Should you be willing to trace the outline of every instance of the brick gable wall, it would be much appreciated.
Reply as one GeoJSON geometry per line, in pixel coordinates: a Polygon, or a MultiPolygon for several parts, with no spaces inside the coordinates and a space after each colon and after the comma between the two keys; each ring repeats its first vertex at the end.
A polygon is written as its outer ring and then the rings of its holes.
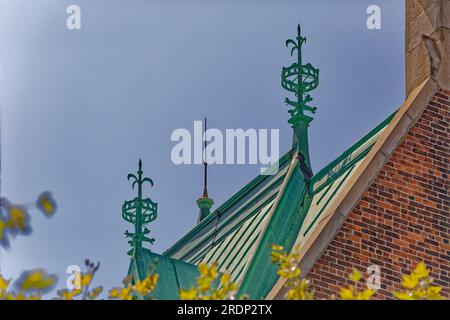
{"type": "Polygon", "coordinates": [[[317,298],[328,298],[333,294],[338,295],[339,288],[351,284],[347,277],[354,267],[359,268],[367,279],[366,267],[375,264],[381,268],[381,288],[374,297],[380,299],[392,299],[392,291],[401,289],[401,274],[409,273],[419,261],[423,260],[432,271],[431,275],[436,279],[435,283],[443,287],[443,295],[450,298],[450,182],[449,178],[450,160],[450,91],[439,90],[433,97],[423,114],[398,147],[358,204],[349,215],[339,231],[307,275],[316,291],[317,298]]]}

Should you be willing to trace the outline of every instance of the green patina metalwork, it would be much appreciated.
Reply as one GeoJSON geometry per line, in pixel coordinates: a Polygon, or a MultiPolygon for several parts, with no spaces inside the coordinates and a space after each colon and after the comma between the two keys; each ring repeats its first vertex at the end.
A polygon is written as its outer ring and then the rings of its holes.
{"type": "Polygon", "coordinates": [[[292,175],[288,178],[286,188],[280,196],[280,200],[276,207],[254,255],[239,289],[238,295],[247,294],[250,299],[263,299],[269,292],[278,279],[277,268],[270,260],[271,246],[274,244],[281,245],[289,252],[292,248],[295,242],[296,238],[305,218],[311,203],[311,196],[308,195],[307,188],[303,175],[299,167],[294,166],[292,175]]]}
{"type": "Polygon", "coordinates": [[[122,207],[122,216],[124,220],[135,225],[135,232],[131,233],[126,229],[125,236],[132,239],[128,242],[132,247],[128,254],[133,256],[142,249],[142,242],[148,242],[153,244],[156,239],[147,237],[150,232],[146,226],[149,223],[155,220],[157,216],[157,203],[153,202],[150,198],[142,198],[142,187],[146,182],[153,186],[153,181],[147,177],[143,177],[142,165],[142,161],[139,160],[137,175],[130,173],[127,177],[128,181],[132,181],[132,188],[134,191],[136,184],[138,193],[137,197],[129,201],[125,201],[122,207]]]}
{"type": "Polygon", "coordinates": [[[311,169],[308,142],[308,133],[307,129],[313,118],[305,114],[306,110],[314,114],[318,108],[309,105],[312,99],[309,93],[318,87],[319,83],[319,70],[315,68],[309,63],[303,65],[302,58],[302,45],[306,42],[306,38],[302,37],[300,25],[297,26],[297,35],[296,40],[288,39],[285,44],[288,48],[292,45],[291,56],[297,53],[297,61],[290,66],[282,68],[281,77],[281,84],[284,89],[295,94],[296,100],[285,98],[285,102],[293,108],[289,111],[291,117],[288,122],[290,123],[293,129],[293,149],[297,150],[302,156],[301,166],[311,169]]]}
{"type": "Polygon", "coordinates": [[[285,101],[288,105],[293,107],[293,109],[289,111],[291,115],[289,122],[293,126],[300,122],[304,122],[309,123],[313,118],[304,115],[304,110],[313,113],[318,109],[307,104],[313,100],[308,93],[317,88],[319,84],[319,69],[314,68],[310,63],[303,65],[302,62],[302,45],[306,42],[306,38],[301,36],[301,28],[298,24],[296,41],[290,39],[286,41],[286,46],[289,48],[292,44],[291,56],[297,51],[297,61],[288,67],[283,67],[281,77],[281,84],[284,89],[295,94],[296,102],[286,97],[285,101]]]}
{"type": "Polygon", "coordinates": [[[211,251],[207,262],[213,262],[212,258],[217,256],[221,261],[221,271],[236,274],[235,280],[243,274],[238,295],[247,293],[252,300],[266,297],[278,279],[277,268],[270,260],[271,244],[281,244],[289,252],[297,240],[306,217],[311,208],[313,196],[325,188],[329,188],[317,202],[324,202],[305,232],[310,232],[317,224],[318,218],[324,211],[326,206],[340,192],[342,184],[348,179],[355,164],[367,155],[373,145],[368,145],[363,152],[353,155],[356,150],[378,133],[393,119],[392,115],[335,160],[313,176],[301,164],[306,164],[310,169],[308,149],[307,128],[312,119],[305,112],[315,113],[316,108],[307,105],[312,100],[308,93],[316,89],[319,83],[319,71],[309,64],[303,65],[301,49],[306,40],[298,27],[296,40],[285,41],[289,48],[292,44],[291,55],[297,52],[297,62],[282,71],[282,87],[296,95],[295,102],[286,98],[286,102],[293,108],[289,122],[294,130],[294,147],[280,159],[279,168],[288,168],[292,174],[285,173],[276,178],[269,176],[258,176],[212,213],[208,215],[186,235],[170,248],[162,255],[158,255],[142,247],[143,240],[151,243],[155,240],[146,238],[146,230],[142,231],[146,223],[153,221],[156,217],[156,204],[149,199],[142,199],[142,183],[147,182],[153,184],[149,178],[142,178],[142,164],[140,160],[138,174],[127,177],[133,180],[133,188],[138,185],[138,197],[130,201],[124,203],[124,219],[134,224],[136,229],[135,234],[126,233],[131,239],[132,250],[128,253],[132,256],[129,272],[135,280],[145,278],[151,266],[156,266],[154,272],[160,275],[154,297],[158,299],[178,299],[178,289],[192,287],[198,274],[195,264],[201,261],[211,251]],[[278,197],[279,201],[270,212],[266,228],[261,230],[261,235],[250,239],[256,229],[252,223],[245,227],[239,220],[244,216],[253,220],[265,206],[278,197]],[[256,252],[242,268],[236,261],[249,254],[256,252]],[[335,190],[331,187],[339,177],[343,179],[335,190]],[[269,193],[279,188],[284,181],[286,186],[269,197],[269,193]],[[290,167],[293,157],[298,157],[297,165],[290,167]],[[231,235],[228,247],[220,245],[231,235]],[[320,182],[326,176],[330,177],[324,183],[320,182]],[[143,208],[155,208],[152,212],[143,208]],[[148,200],[152,205],[143,205],[148,200]],[[320,185],[313,185],[319,181],[320,185]],[[226,256],[230,258],[220,259],[226,256]],[[262,198],[266,200],[259,202],[262,198]]]}
{"type": "MultiPolygon", "coordinates": [[[[212,213],[198,224],[187,234],[183,238],[178,241],[171,247],[164,252],[164,255],[173,256],[181,248],[188,243],[200,233],[204,232],[205,229],[215,225],[219,212],[225,214],[234,206],[245,198],[249,198],[255,190],[266,182],[271,180],[273,176],[267,175],[259,175],[246,185],[212,213]]],[[[294,151],[290,150],[279,159],[278,167],[281,168],[288,164],[292,157],[294,151]]],[[[244,207],[237,216],[246,212],[247,207],[244,207]]],[[[231,221],[227,219],[227,223],[231,221]]],[[[222,225],[218,227],[224,226],[222,225]]]]}

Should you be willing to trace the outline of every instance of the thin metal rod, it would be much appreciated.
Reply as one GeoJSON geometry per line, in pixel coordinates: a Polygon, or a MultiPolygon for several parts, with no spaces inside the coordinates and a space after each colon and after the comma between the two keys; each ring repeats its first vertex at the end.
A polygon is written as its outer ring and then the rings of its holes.
{"type": "Polygon", "coordinates": [[[207,145],[206,133],[207,129],[207,120],[205,116],[204,121],[204,184],[203,197],[206,198],[208,197],[207,184],[207,169],[208,165],[207,160],[207,155],[206,151],[207,145]]]}

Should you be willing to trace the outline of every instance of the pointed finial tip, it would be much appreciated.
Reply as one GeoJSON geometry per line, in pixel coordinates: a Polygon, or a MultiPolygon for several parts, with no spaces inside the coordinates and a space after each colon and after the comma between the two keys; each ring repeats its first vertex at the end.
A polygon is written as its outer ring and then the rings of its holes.
{"type": "Polygon", "coordinates": [[[301,28],[299,23],[297,29],[299,36],[301,33],[301,28]]]}

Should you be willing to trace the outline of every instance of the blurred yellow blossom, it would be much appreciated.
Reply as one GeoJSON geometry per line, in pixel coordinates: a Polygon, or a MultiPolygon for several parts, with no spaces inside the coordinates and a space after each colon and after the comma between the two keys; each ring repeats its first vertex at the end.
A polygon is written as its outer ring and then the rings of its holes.
{"type": "Polygon", "coordinates": [[[402,285],[405,290],[400,292],[394,292],[394,296],[398,299],[403,300],[442,300],[443,298],[440,293],[443,288],[436,286],[432,286],[433,278],[429,276],[429,271],[424,262],[420,262],[411,273],[410,275],[402,275],[402,285]]]}
{"type": "Polygon", "coordinates": [[[55,275],[49,275],[45,270],[41,269],[35,269],[37,270],[32,270],[24,272],[17,281],[16,285],[22,293],[23,292],[33,291],[40,292],[46,292],[51,290],[55,285],[57,280],[55,275]]]}
{"type": "Polygon", "coordinates": [[[73,300],[74,298],[75,297],[81,294],[81,289],[67,290],[69,289],[58,290],[57,295],[63,300],[73,300]]]}
{"type": "Polygon", "coordinates": [[[362,282],[362,275],[360,271],[358,269],[354,268],[351,274],[349,274],[348,278],[355,283],[355,286],[351,285],[346,288],[341,288],[340,291],[340,298],[343,300],[370,300],[371,298],[375,293],[375,291],[369,288],[362,290],[358,290],[356,287],[359,282],[362,282]]]}
{"type": "Polygon", "coordinates": [[[194,287],[193,287],[188,290],[181,289],[179,295],[181,300],[196,300],[197,298],[197,289],[194,287]]]}
{"type": "Polygon", "coordinates": [[[155,289],[157,283],[158,277],[157,275],[153,275],[151,274],[148,276],[143,280],[138,280],[136,283],[134,288],[136,292],[140,293],[143,297],[150,293],[155,289]]]}
{"type": "Polygon", "coordinates": [[[7,294],[7,289],[9,285],[11,280],[8,280],[4,278],[3,277],[0,273],[0,299],[3,299],[7,294]]]}
{"type": "Polygon", "coordinates": [[[101,286],[97,287],[88,292],[88,298],[91,300],[93,300],[97,298],[101,293],[102,291],[103,293],[103,288],[104,287],[101,286]]]}
{"type": "Polygon", "coordinates": [[[279,267],[277,273],[282,278],[286,279],[285,286],[288,290],[286,298],[290,300],[314,300],[314,291],[310,288],[310,284],[309,280],[301,278],[301,269],[297,265],[299,258],[299,254],[296,252],[298,248],[294,248],[293,252],[289,254],[285,253],[282,246],[276,245],[272,245],[271,260],[279,267]]]}
{"type": "Polygon", "coordinates": [[[6,226],[11,229],[17,231],[24,232],[28,232],[30,229],[30,219],[29,215],[24,207],[18,206],[14,206],[9,209],[8,215],[9,213],[9,218],[6,223],[6,226]]]}
{"type": "Polygon", "coordinates": [[[132,283],[132,278],[129,276],[125,277],[123,281],[124,287],[118,287],[112,288],[109,292],[109,299],[132,300],[133,297],[148,298],[151,293],[153,292],[156,287],[158,280],[158,275],[150,273],[146,278],[142,280],[138,280],[134,286],[132,283]]]}
{"type": "Polygon", "coordinates": [[[198,266],[198,270],[200,274],[196,281],[197,283],[197,287],[192,287],[188,290],[180,289],[179,296],[181,300],[219,300],[234,299],[233,295],[237,289],[237,285],[232,280],[230,275],[226,273],[221,276],[220,281],[217,280],[219,275],[218,268],[216,263],[209,265],[205,263],[200,263],[198,266]],[[217,288],[213,285],[217,282],[217,288]]]}
{"type": "Polygon", "coordinates": [[[362,276],[361,272],[357,269],[356,268],[352,270],[354,271],[349,275],[349,279],[355,282],[359,282],[361,280],[362,276]]]}
{"type": "Polygon", "coordinates": [[[133,298],[133,294],[132,296],[133,290],[132,285],[129,285],[129,286],[121,288],[120,287],[112,288],[109,292],[109,298],[111,299],[130,300],[133,298]]]}
{"type": "Polygon", "coordinates": [[[36,204],[39,210],[45,215],[49,217],[53,216],[56,211],[57,207],[56,202],[53,198],[51,192],[47,191],[48,192],[43,192],[38,198],[36,201],[36,204]]]}
{"type": "MultiPolygon", "coordinates": [[[[28,209],[34,206],[28,205],[19,205],[13,204],[5,198],[0,198],[0,246],[4,248],[9,248],[10,244],[10,238],[19,234],[22,235],[27,235],[31,233],[31,223],[30,225],[31,218],[28,212],[28,209]]],[[[38,198],[37,207],[49,216],[53,215],[56,209],[56,203],[51,196],[50,192],[45,192],[38,198]]]]}
{"type": "Polygon", "coordinates": [[[0,216],[0,241],[3,240],[6,235],[5,236],[6,228],[6,224],[0,216]]]}

